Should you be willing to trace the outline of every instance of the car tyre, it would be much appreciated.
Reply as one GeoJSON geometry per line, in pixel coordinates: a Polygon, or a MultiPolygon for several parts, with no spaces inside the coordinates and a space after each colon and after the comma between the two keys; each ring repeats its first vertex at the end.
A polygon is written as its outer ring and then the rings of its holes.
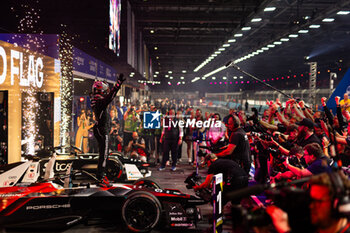
{"type": "Polygon", "coordinates": [[[143,191],[137,191],[132,194],[127,198],[122,207],[122,216],[123,220],[128,228],[130,230],[134,232],[148,232],[155,228],[159,222],[161,218],[162,208],[161,204],[157,198],[153,194],[143,191]]]}

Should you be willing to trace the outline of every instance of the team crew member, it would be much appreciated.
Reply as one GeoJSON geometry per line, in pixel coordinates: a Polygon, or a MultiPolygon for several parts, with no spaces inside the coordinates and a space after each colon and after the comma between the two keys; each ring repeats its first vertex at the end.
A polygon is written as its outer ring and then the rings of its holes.
{"type": "MultiPolygon", "coordinates": [[[[213,176],[222,172],[223,176],[224,185],[223,190],[224,194],[238,189],[243,188],[248,186],[248,176],[244,170],[234,161],[225,159],[218,159],[215,154],[211,153],[206,156],[207,164],[209,168],[208,170],[208,174],[204,182],[201,184],[193,187],[195,191],[201,189],[209,187],[213,179],[213,176]]],[[[229,201],[225,198],[225,194],[223,201],[223,206],[229,201]]]]}
{"type": "Polygon", "coordinates": [[[108,147],[109,141],[108,137],[110,129],[107,107],[111,102],[116,95],[122,84],[125,79],[123,78],[123,74],[120,74],[117,81],[110,91],[107,83],[102,81],[95,81],[92,89],[93,93],[93,97],[91,102],[92,108],[96,118],[95,124],[93,128],[94,135],[98,141],[99,155],[97,175],[97,179],[102,183],[105,174],[105,170],[108,153],[108,147]]]}
{"type": "Polygon", "coordinates": [[[228,123],[227,128],[228,130],[232,131],[232,133],[230,137],[228,146],[222,151],[216,154],[220,159],[221,157],[231,159],[237,162],[244,170],[247,174],[248,175],[249,173],[251,164],[250,151],[249,141],[245,131],[240,127],[240,121],[237,116],[234,116],[230,115],[228,119],[228,123]]]}

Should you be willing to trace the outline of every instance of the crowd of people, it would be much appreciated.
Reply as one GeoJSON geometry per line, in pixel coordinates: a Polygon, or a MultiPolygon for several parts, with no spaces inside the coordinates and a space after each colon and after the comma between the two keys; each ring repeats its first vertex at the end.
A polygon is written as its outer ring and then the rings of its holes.
{"type": "MultiPolygon", "coordinates": [[[[251,112],[240,109],[230,109],[229,114],[222,119],[220,114],[215,112],[202,112],[201,108],[192,106],[191,101],[179,100],[159,99],[153,102],[146,102],[141,105],[128,104],[120,108],[119,104],[110,106],[109,137],[109,152],[119,151],[128,156],[137,158],[145,162],[154,159],[158,164],[158,170],[162,171],[170,164],[172,172],[176,170],[177,163],[182,160],[187,162],[192,166],[208,166],[208,176],[203,183],[194,187],[195,190],[209,187],[214,174],[223,173],[225,183],[224,188],[227,192],[248,186],[248,181],[253,179],[259,183],[271,183],[314,176],[331,171],[332,167],[348,167],[350,163],[350,136],[348,136],[350,117],[349,111],[350,101],[346,93],[343,100],[339,97],[334,98],[337,105],[336,116],[327,107],[325,98],[320,99],[324,111],[313,110],[302,101],[294,99],[290,99],[283,104],[279,100],[266,102],[269,108],[261,114],[253,107],[251,112]],[[143,113],[148,111],[161,113],[161,127],[154,129],[145,128],[143,122],[143,113]],[[186,155],[182,155],[182,147],[186,145],[186,155]],[[194,123],[181,125],[180,121],[194,123]],[[208,120],[211,124],[205,125],[208,120]],[[251,173],[253,167],[255,172],[251,173]]],[[[83,111],[78,118],[78,128],[76,140],[76,146],[81,148],[83,152],[97,152],[90,140],[89,132],[94,124],[94,116],[83,111]]],[[[349,190],[348,183],[344,180],[344,189],[349,190]]],[[[317,192],[311,192],[312,198],[316,198],[317,192]]],[[[325,228],[329,227],[326,223],[325,228]]]]}

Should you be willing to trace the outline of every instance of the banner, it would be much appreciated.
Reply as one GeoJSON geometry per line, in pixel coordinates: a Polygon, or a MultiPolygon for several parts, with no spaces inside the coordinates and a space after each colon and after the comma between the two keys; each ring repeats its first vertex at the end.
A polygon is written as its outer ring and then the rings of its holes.
{"type": "Polygon", "coordinates": [[[337,96],[340,96],[342,100],[343,99],[344,93],[348,93],[350,97],[350,69],[348,69],[346,73],[331,96],[328,100],[327,103],[327,107],[330,109],[332,109],[332,111],[335,115],[336,111],[336,107],[335,98],[337,96]]]}

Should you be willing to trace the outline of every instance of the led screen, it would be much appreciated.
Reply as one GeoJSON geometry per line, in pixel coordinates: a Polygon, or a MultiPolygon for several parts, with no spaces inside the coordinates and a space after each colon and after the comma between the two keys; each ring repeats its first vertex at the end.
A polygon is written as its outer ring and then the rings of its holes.
{"type": "Polygon", "coordinates": [[[109,17],[110,15],[109,32],[109,49],[113,50],[117,55],[119,55],[120,47],[120,22],[121,4],[121,0],[110,0],[109,17]]]}

